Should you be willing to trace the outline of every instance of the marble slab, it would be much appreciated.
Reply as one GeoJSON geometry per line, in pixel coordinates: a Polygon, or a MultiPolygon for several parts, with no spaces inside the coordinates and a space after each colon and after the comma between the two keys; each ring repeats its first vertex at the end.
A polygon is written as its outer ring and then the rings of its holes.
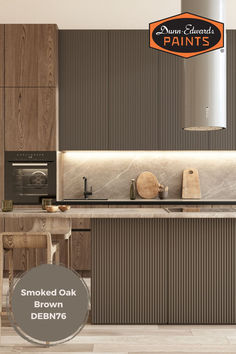
{"type": "Polygon", "coordinates": [[[176,199],[181,198],[182,184],[182,174],[184,169],[189,168],[197,168],[199,172],[202,199],[236,199],[236,151],[163,151],[135,152],[131,151],[119,152],[101,152],[69,152],[63,153],[63,198],[83,198],[83,176],[88,177],[88,188],[93,187],[93,198],[122,199],[129,199],[130,178],[136,178],[142,172],[147,170],[153,173],[157,176],[159,182],[169,187],[169,199],[176,199]]]}
{"type": "Polygon", "coordinates": [[[0,217],[10,218],[19,217],[28,217],[51,218],[117,218],[170,218],[168,219],[177,218],[236,218],[236,212],[219,212],[215,211],[211,212],[177,212],[169,213],[166,209],[162,208],[72,208],[68,211],[63,213],[64,212],[49,213],[40,209],[17,209],[12,212],[0,212],[0,217]]]}

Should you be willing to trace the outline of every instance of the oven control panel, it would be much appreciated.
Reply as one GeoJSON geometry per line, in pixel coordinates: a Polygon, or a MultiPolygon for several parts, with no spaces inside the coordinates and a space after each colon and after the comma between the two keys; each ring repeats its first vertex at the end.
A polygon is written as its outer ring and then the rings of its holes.
{"type": "Polygon", "coordinates": [[[13,162],[20,162],[18,161],[25,162],[50,162],[50,161],[54,162],[56,159],[56,152],[54,151],[10,151],[12,152],[7,152],[5,153],[5,157],[6,161],[13,162]]]}

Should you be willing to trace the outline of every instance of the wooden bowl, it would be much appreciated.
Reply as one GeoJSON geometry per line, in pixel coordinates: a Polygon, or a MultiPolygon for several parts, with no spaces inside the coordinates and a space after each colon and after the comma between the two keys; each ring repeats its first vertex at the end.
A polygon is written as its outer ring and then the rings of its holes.
{"type": "Polygon", "coordinates": [[[53,206],[52,205],[44,207],[46,208],[47,212],[53,213],[58,211],[58,206],[53,206]]]}
{"type": "Polygon", "coordinates": [[[60,211],[65,212],[65,211],[70,210],[71,207],[68,205],[60,205],[59,207],[60,211]]]}

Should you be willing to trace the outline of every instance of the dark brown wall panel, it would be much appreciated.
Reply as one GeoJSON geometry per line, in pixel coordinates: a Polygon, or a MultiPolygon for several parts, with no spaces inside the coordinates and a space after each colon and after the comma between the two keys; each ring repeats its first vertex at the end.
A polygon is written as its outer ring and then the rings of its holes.
{"type": "Polygon", "coordinates": [[[57,149],[56,110],[56,88],[5,88],[5,151],[26,150],[33,151],[38,150],[45,151],[53,151],[57,149]]]}
{"type": "Polygon", "coordinates": [[[169,297],[168,312],[169,316],[168,321],[171,325],[179,323],[184,324],[197,324],[202,323],[207,324],[236,323],[235,302],[235,268],[236,224],[234,219],[176,219],[169,222],[169,236],[168,257],[169,261],[168,288],[169,297]]]}
{"type": "Polygon", "coordinates": [[[108,149],[108,31],[76,30],[66,30],[59,33],[59,48],[60,68],[59,72],[60,84],[60,98],[59,103],[60,111],[60,150],[79,150],[108,149]]]}
{"type": "Polygon", "coordinates": [[[167,323],[167,245],[166,220],[140,219],[97,219],[92,221],[92,323],[111,324],[135,324],[167,323]]]}
{"type": "Polygon", "coordinates": [[[58,33],[57,26],[49,24],[9,24],[5,26],[5,85],[9,87],[57,87],[58,37],[57,39],[58,33]]]}

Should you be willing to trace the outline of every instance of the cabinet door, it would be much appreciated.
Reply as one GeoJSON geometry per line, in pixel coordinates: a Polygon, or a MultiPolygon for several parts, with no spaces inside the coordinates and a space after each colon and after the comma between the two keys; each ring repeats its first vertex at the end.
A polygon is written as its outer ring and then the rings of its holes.
{"type": "Polygon", "coordinates": [[[83,150],[108,149],[108,35],[107,31],[75,30],[67,30],[59,32],[59,61],[60,65],[59,70],[60,83],[59,92],[60,98],[59,103],[60,113],[59,122],[60,120],[59,131],[60,150],[83,150]]]}
{"type": "Polygon", "coordinates": [[[235,268],[236,224],[234,219],[178,219],[169,221],[169,233],[168,256],[169,262],[168,266],[169,272],[168,283],[168,289],[169,293],[168,300],[168,323],[173,324],[219,324],[226,323],[231,324],[236,322],[235,299],[236,292],[235,273],[235,268]]]}
{"type": "Polygon", "coordinates": [[[166,219],[92,219],[92,323],[109,324],[150,324],[167,323],[167,301],[168,297],[167,286],[168,282],[167,278],[168,274],[167,261],[168,233],[168,224],[166,219]]]}
{"type": "Polygon", "coordinates": [[[236,103],[235,99],[236,95],[236,30],[227,30],[227,127],[225,130],[215,131],[209,132],[210,146],[210,150],[236,150],[236,122],[235,118],[236,110],[236,103]]]}
{"type": "Polygon", "coordinates": [[[72,234],[72,261],[73,259],[72,267],[76,270],[81,270],[79,271],[88,270],[86,271],[91,270],[91,232],[89,231],[73,231],[72,234]]]}
{"type": "Polygon", "coordinates": [[[9,87],[56,87],[57,83],[57,26],[48,24],[9,24],[5,26],[5,85],[9,87]]]}
{"type": "Polygon", "coordinates": [[[5,151],[12,151],[24,150],[33,151],[45,151],[56,150],[56,135],[57,131],[56,126],[56,88],[5,88],[5,151]]]}
{"type": "Polygon", "coordinates": [[[146,30],[124,30],[120,31],[109,31],[109,145],[109,149],[130,150],[169,150],[192,149],[208,149],[208,133],[186,132],[182,130],[182,108],[183,102],[182,98],[183,84],[183,59],[175,56],[160,52],[149,48],[149,32],[146,30]]]}
{"type": "Polygon", "coordinates": [[[0,24],[0,87],[3,87],[4,85],[4,25],[2,24],[0,24]]]}
{"type": "Polygon", "coordinates": [[[2,88],[0,88],[0,200],[4,199],[4,89],[2,88]]]}

